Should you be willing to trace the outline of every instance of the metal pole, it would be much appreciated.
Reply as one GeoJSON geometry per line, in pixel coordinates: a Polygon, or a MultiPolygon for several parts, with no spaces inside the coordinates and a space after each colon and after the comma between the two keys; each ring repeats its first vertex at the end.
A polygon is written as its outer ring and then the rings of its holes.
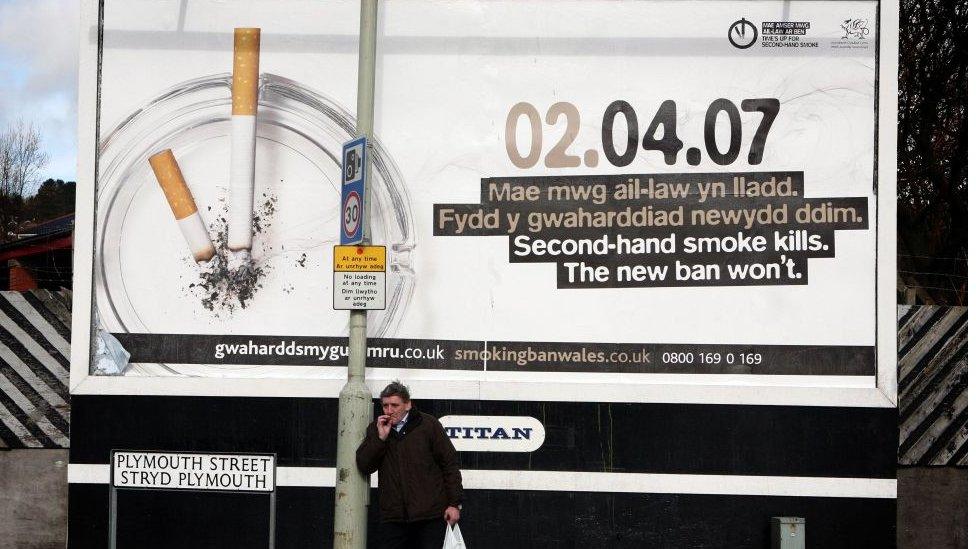
{"type": "MultiPolygon", "coordinates": [[[[356,449],[365,436],[365,432],[372,415],[371,395],[365,383],[365,363],[367,344],[367,319],[365,310],[350,310],[348,367],[347,382],[340,394],[339,403],[334,526],[334,549],[365,549],[369,480],[357,469],[355,455],[356,449]]],[[[375,76],[377,0],[361,0],[357,112],[357,133],[366,136],[368,147],[372,143],[375,76]]],[[[371,161],[365,165],[366,183],[363,212],[363,236],[365,245],[370,242],[369,223],[369,185],[372,170],[371,161]]]]}
{"type": "Polygon", "coordinates": [[[117,489],[115,486],[113,477],[110,487],[109,516],[109,534],[108,549],[117,549],[117,514],[118,510],[117,499],[117,489]]]}

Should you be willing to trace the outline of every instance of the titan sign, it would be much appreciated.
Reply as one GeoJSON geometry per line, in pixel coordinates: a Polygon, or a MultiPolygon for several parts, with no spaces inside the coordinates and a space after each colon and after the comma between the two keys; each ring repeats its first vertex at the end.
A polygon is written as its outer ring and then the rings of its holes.
{"type": "Polygon", "coordinates": [[[502,416],[445,416],[439,419],[457,451],[520,452],[531,452],[541,447],[545,439],[545,429],[540,421],[532,417],[502,416]]]}

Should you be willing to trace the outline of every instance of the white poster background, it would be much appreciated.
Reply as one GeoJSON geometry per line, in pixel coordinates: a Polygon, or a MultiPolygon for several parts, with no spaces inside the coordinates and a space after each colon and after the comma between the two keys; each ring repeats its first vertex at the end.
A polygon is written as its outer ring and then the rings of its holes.
{"type": "MultiPolygon", "coordinates": [[[[876,48],[873,34],[864,50],[832,49],[828,43],[841,39],[844,19],[863,18],[873,33],[877,27],[876,2],[757,2],[678,2],[620,2],[384,3],[379,24],[375,134],[396,164],[408,193],[416,246],[411,256],[416,286],[397,329],[385,337],[426,339],[875,346],[877,204],[874,193],[876,48]],[[799,170],[805,173],[805,196],[868,197],[869,230],[836,231],[835,258],[810,260],[806,286],[595,289],[555,289],[555,264],[508,264],[507,237],[432,237],[432,203],[478,203],[481,178],[501,176],[799,170]],[[579,106],[583,128],[568,153],[600,148],[600,127],[604,108],[619,98],[633,104],[642,134],[660,103],[671,98],[678,104],[678,134],[688,145],[703,147],[700,135],[705,108],[720,96],[737,102],[754,97],[779,97],[782,107],[769,135],[762,165],[748,166],[744,151],[732,166],[715,166],[704,153],[700,167],[687,166],[683,149],[675,166],[666,166],[659,152],[639,151],[632,165],[617,169],[602,156],[596,168],[515,168],[505,152],[505,118],[514,103],[526,101],[543,113],[558,100],[579,106]],[[817,49],[732,48],[726,36],[730,24],[743,17],[753,21],[810,21],[807,38],[821,43],[817,49]]],[[[228,72],[231,28],[238,26],[262,27],[261,70],[296,80],[354,112],[356,92],[358,3],[278,2],[158,2],[150,4],[106,1],[99,118],[103,136],[165,89],[200,76],[228,72]]],[[[173,266],[173,254],[160,253],[132,282],[149,332],[339,336],[327,280],[305,279],[295,293],[258,295],[249,313],[215,318],[201,310],[185,314],[192,301],[160,291],[159,273],[186,267],[173,266]]],[[[149,219],[126,238],[154,243],[158,251],[178,250],[183,245],[162,200],[144,210],[149,219]]],[[[190,371],[195,375],[342,377],[338,368],[266,367],[190,371]]],[[[313,265],[324,264],[339,227],[325,226],[325,237],[305,243],[313,265]]],[[[226,184],[225,170],[183,167],[191,183],[212,180],[216,189],[226,184]]],[[[480,372],[398,372],[409,378],[486,379],[480,372]]],[[[757,113],[743,113],[743,152],[761,119],[757,113]]],[[[543,125],[543,154],[561,137],[564,125],[543,125]]],[[[579,375],[579,381],[623,382],[627,374],[579,375]]]]}

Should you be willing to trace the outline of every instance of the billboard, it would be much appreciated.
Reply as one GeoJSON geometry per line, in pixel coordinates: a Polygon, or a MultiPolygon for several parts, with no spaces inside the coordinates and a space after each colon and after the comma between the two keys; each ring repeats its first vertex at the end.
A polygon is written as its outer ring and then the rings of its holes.
{"type": "MultiPolygon", "coordinates": [[[[356,126],[360,3],[280,0],[122,2],[84,2],[79,101],[80,155],[71,372],[70,544],[281,546],[329,546],[336,479],[339,393],[347,378],[349,308],[369,309],[366,383],[374,395],[394,377],[408,385],[419,409],[438,417],[461,455],[466,539],[485,546],[586,545],[758,546],[767,541],[769,518],[786,514],[824,525],[823,544],[890,547],[895,537],[895,209],[896,3],[865,0],[581,2],[382,2],[379,13],[373,134],[364,142],[356,126]]],[[[379,516],[369,512],[372,541],[379,516]]]]}
{"type": "MultiPolygon", "coordinates": [[[[893,305],[892,266],[893,198],[890,98],[885,92],[878,1],[716,1],[705,11],[696,3],[401,2],[385,4],[379,29],[374,140],[370,141],[366,208],[372,243],[386,247],[385,309],[369,311],[369,378],[403,379],[481,398],[564,398],[575,391],[610,400],[700,399],[732,402],[765,401],[774,391],[786,403],[855,401],[883,405],[889,384],[894,323],[878,322],[893,305]]],[[[303,394],[311,379],[333,389],[345,378],[348,313],[333,308],[334,250],[345,227],[343,144],[355,138],[358,3],[275,2],[143,4],[103,1],[98,70],[91,72],[83,115],[97,121],[97,152],[91,160],[91,216],[79,219],[79,275],[90,274],[91,294],[79,293],[93,346],[78,351],[74,385],[100,383],[92,356],[100,341],[117,340],[129,354],[126,388],[192,378],[232,380],[248,394],[303,394]]]]}

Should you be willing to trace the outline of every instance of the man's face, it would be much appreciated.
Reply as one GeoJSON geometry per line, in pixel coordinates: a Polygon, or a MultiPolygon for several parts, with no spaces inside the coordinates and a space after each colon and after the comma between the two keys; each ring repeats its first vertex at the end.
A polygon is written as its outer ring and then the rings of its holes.
{"type": "Polygon", "coordinates": [[[390,423],[394,425],[400,421],[407,412],[411,409],[412,405],[411,401],[404,402],[400,396],[393,395],[395,396],[383,397],[381,400],[384,414],[390,417],[390,423]]]}

